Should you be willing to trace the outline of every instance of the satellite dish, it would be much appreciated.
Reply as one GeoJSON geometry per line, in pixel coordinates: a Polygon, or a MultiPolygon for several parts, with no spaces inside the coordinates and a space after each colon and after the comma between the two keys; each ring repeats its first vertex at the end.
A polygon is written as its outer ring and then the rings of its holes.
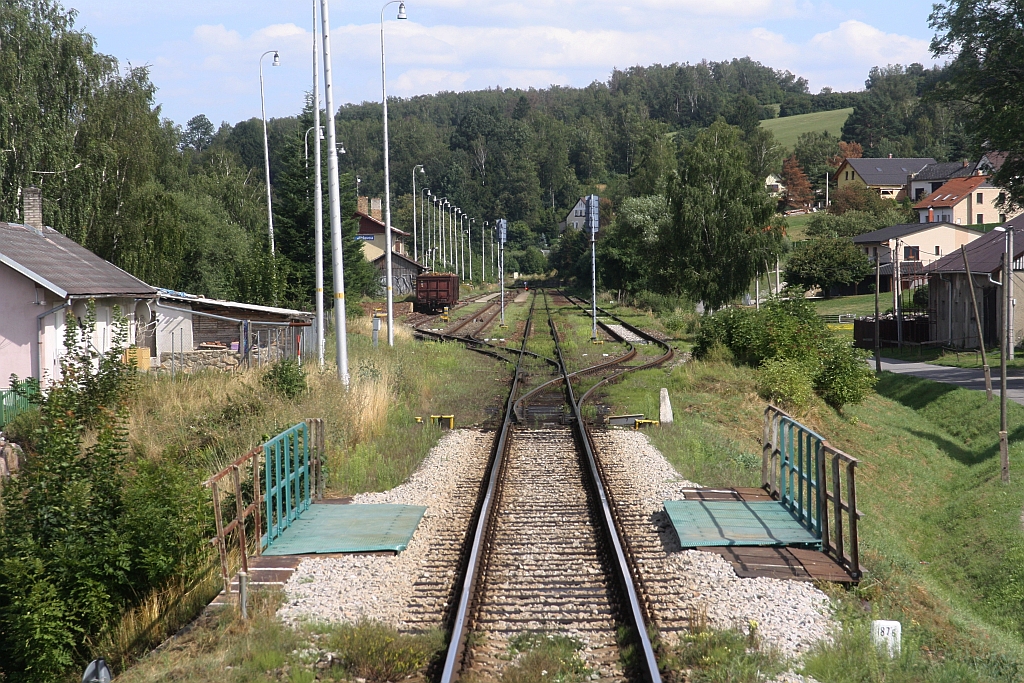
{"type": "Polygon", "coordinates": [[[145,300],[141,300],[136,303],[134,314],[135,312],[135,320],[136,324],[148,324],[151,320],[152,314],[152,310],[149,302],[145,300]]]}
{"type": "Polygon", "coordinates": [[[104,659],[93,660],[87,667],[82,678],[82,683],[110,683],[112,679],[111,673],[104,659]]]}

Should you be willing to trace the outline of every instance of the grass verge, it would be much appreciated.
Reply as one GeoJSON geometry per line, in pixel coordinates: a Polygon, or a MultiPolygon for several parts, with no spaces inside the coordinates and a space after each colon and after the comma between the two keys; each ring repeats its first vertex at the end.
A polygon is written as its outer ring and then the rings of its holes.
{"type": "Polygon", "coordinates": [[[444,646],[443,634],[437,631],[416,635],[401,634],[390,628],[374,623],[351,625],[309,625],[293,628],[280,622],[275,615],[282,598],[280,592],[257,590],[252,593],[249,620],[241,620],[235,609],[227,608],[204,615],[181,634],[117,679],[123,683],[149,683],[159,681],[188,681],[192,683],[268,683],[272,682],[309,683],[315,681],[350,681],[357,678],[376,683],[406,679],[423,680],[429,666],[444,646]]]}

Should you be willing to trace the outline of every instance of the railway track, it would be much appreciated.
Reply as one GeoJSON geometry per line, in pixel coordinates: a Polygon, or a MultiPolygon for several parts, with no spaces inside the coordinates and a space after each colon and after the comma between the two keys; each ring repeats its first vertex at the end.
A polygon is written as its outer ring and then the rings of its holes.
{"type": "MultiPolygon", "coordinates": [[[[605,484],[573,390],[573,378],[587,372],[568,373],[562,353],[560,339],[544,295],[548,331],[554,341],[556,359],[530,354],[525,349],[534,331],[535,294],[517,356],[516,371],[467,555],[455,611],[451,616],[452,635],[440,681],[447,683],[466,675],[476,680],[496,680],[508,659],[509,644],[520,634],[534,632],[565,635],[577,641],[594,681],[661,681],[647,629],[646,604],[637,591],[629,546],[623,544],[613,504],[605,484]],[[629,659],[622,654],[627,646],[634,653],[629,659]]],[[[598,365],[605,370],[623,361],[618,358],[598,365]]]]}

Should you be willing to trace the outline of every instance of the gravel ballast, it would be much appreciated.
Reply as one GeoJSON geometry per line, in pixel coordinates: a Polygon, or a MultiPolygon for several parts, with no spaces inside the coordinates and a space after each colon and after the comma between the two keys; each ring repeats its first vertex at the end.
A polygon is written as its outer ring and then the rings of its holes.
{"type": "Polygon", "coordinates": [[[416,629],[440,626],[446,597],[454,582],[459,549],[486,466],[494,436],[493,432],[466,429],[453,431],[443,436],[409,480],[389,491],[357,494],[352,502],[359,504],[387,503],[427,506],[426,511],[406,550],[397,555],[346,555],[304,559],[285,585],[286,601],[277,614],[289,624],[304,620],[335,622],[379,621],[401,629],[416,629]]]}
{"type": "Polygon", "coordinates": [[[641,572],[658,586],[655,609],[663,622],[686,623],[693,613],[706,612],[709,625],[715,629],[738,628],[746,632],[753,621],[764,642],[790,656],[806,651],[815,642],[828,637],[833,627],[827,596],[808,582],[765,578],[739,578],[726,560],[714,553],[678,549],[678,540],[664,513],[663,501],[684,499],[683,490],[698,487],[682,478],[641,431],[610,429],[592,431],[602,461],[620,471],[634,473],[625,484],[616,486],[615,497],[629,508],[636,506],[646,523],[646,529],[630,528],[627,532],[644,534],[649,545],[651,536],[660,536],[659,543],[669,551],[645,557],[641,572]]]}

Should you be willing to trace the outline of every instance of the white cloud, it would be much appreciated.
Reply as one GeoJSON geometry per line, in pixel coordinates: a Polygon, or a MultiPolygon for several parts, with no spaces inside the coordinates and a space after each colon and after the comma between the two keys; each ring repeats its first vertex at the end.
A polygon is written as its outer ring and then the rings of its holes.
{"type": "MultiPolygon", "coordinates": [[[[929,60],[927,40],[882,30],[859,19],[835,19],[836,9],[806,0],[638,0],[625,4],[615,0],[529,0],[525,2],[489,4],[473,0],[422,0],[409,5],[411,20],[386,23],[389,93],[402,96],[494,86],[543,88],[553,84],[580,86],[607,78],[613,67],[749,56],[775,68],[786,69],[809,79],[814,90],[827,85],[840,90],[860,88],[871,66],[929,60]],[[830,23],[835,28],[797,39],[786,27],[785,16],[830,23]],[[460,26],[448,21],[429,23],[430,15],[459,16],[460,26]]],[[[259,115],[258,59],[262,51],[280,49],[282,66],[269,69],[270,59],[264,60],[268,113],[274,117],[297,112],[309,87],[311,30],[302,23],[280,22],[240,29],[240,22],[197,24],[184,39],[155,46],[149,62],[169,116],[181,121],[202,110],[215,119],[237,120],[259,115]]],[[[379,25],[372,17],[369,23],[337,24],[331,33],[336,104],[379,99],[379,25]]],[[[352,12],[334,12],[348,18],[352,12]]]]}
{"type": "Polygon", "coordinates": [[[837,29],[815,35],[809,42],[809,47],[817,52],[818,58],[824,62],[835,63],[852,59],[860,64],[870,63],[872,66],[899,63],[906,64],[916,62],[927,63],[931,61],[928,41],[913,38],[909,36],[887,33],[861,21],[849,20],[841,23],[837,29]]]}

